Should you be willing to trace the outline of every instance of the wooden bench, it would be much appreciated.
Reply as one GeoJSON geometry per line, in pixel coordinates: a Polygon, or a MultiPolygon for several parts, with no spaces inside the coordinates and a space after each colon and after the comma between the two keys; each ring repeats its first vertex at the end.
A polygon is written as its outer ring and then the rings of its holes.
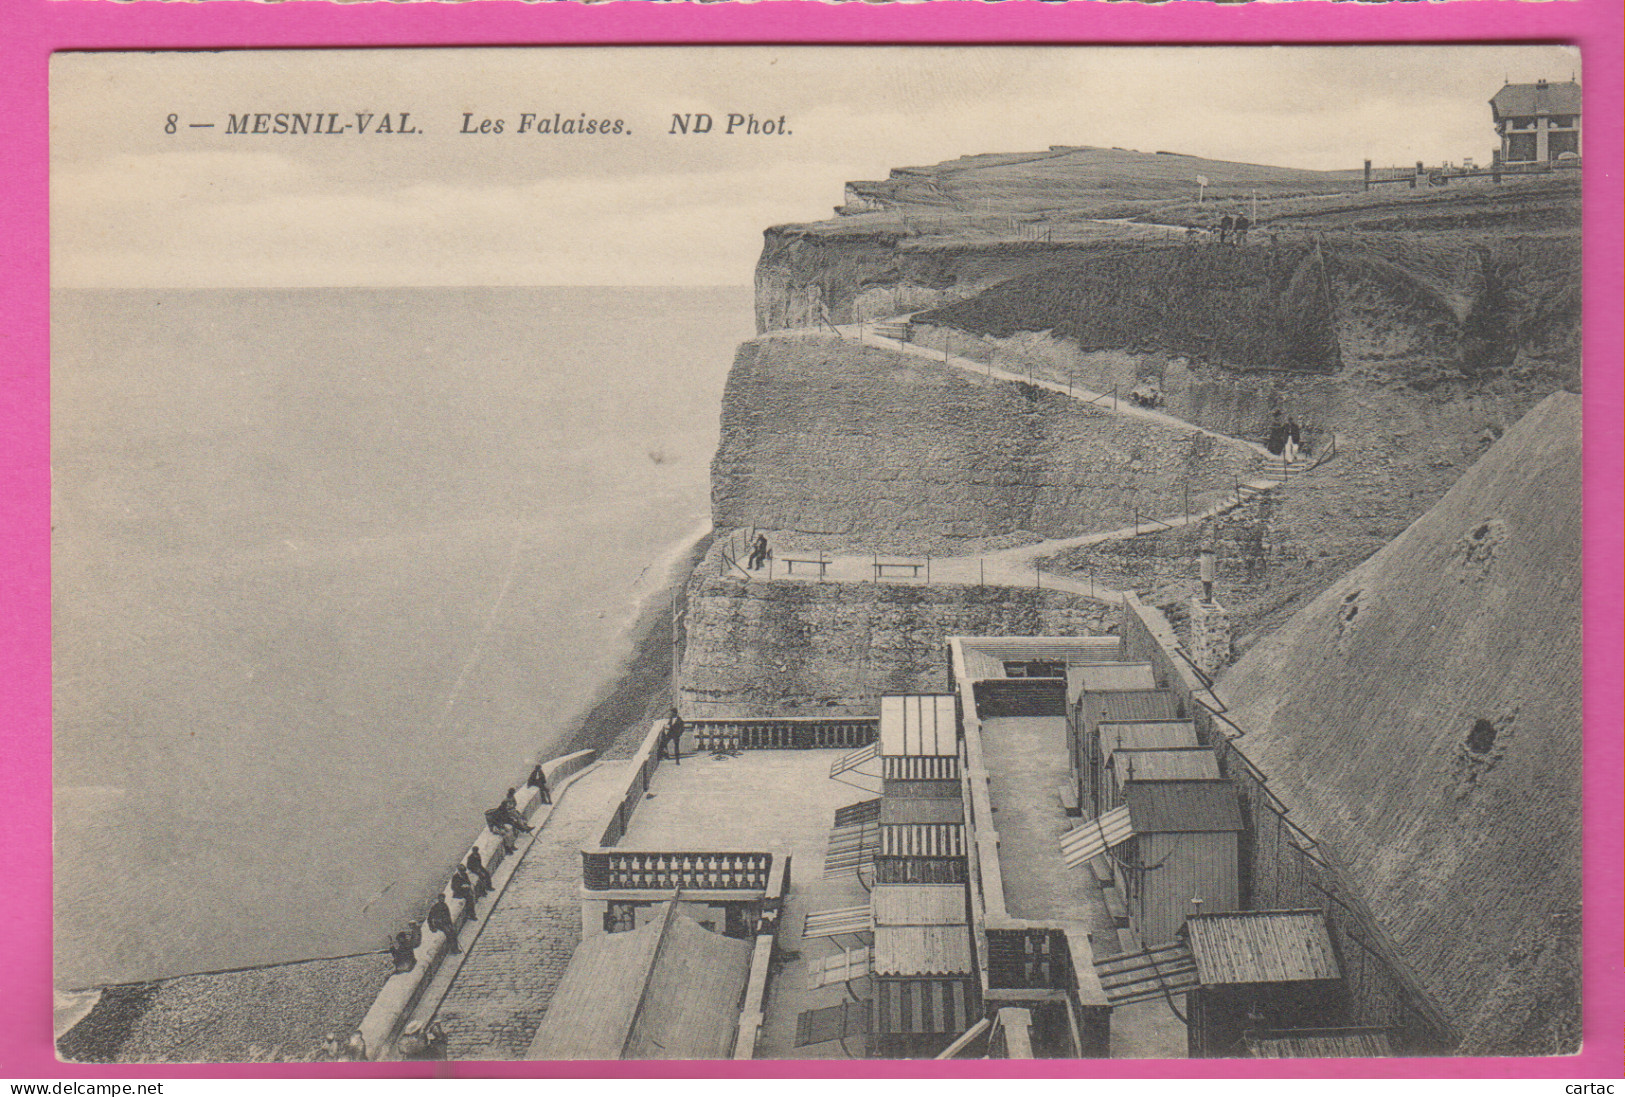
{"type": "Polygon", "coordinates": [[[826,577],[829,561],[821,557],[817,558],[809,558],[782,556],[778,558],[785,564],[786,575],[795,573],[795,565],[816,566],[820,578],[826,577]]]}
{"type": "Polygon", "coordinates": [[[873,564],[874,573],[877,581],[887,574],[886,569],[896,569],[900,575],[906,568],[909,577],[918,578],[929,566],[929,561],[901,560],[884,560],[876,559],[873,564]]]}

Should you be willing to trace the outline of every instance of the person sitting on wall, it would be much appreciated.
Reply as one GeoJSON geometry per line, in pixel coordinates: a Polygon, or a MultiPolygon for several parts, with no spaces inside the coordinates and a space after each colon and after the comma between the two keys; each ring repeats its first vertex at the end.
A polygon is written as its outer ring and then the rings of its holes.
{"type": "Polygon", "coordinates": [[[476,919],[474,888],[465,868],[459,863],[450,880],[450,889],[454,898],[461,900],[464,905],[464,912],[470,920],[476,919]]]}
{"type": "Polygon", "coordinates": [[[526,781],[528,785],[538,790],[540,804],[552,804],[548,781],[542,762],[537,762],[526,781]]]}
{"type": "Polygon", "coordinates": [[[416,966],[415,948],[410,942],[406,931],[399,931],[395,936],[389,950],[391,955],[396,974],[410,972],[416,966]]]}
{"type": "Polygon", "coordinates": [[[517,845],[517,834],[515,830],[509,823],[501,805],[486,810],[484,814],[488,829],[502,840],[505,852],[513,853],[517,845]]]}
{"type": "Polygon", "coordinates": [[[427,925],[430,930],[441,933],[447,939],[449,950],[454,953],[461,951],[456,928],[452,920],[449,907],[443,894],[437,896],[427,915],[427,925]]]}
{"type": "Polygon", "coordinates": [[[510,786],[500,806],[506,821],[516,830],[523,833],[530,833],[533,829],[517,806],[516,789],[510,786]]]}
{"type": "Polygon", "coordinates": [[[758,533],[753,544],[750,556],[747,563],[748,570],[760,570],[765,563],[769,555],[769,547],[765,535],[758,533]]]}
{"type": "Polygon", "coordinates": [[[475,892],[477,898],[493,890],[494,886],[491,874],[484,864],[479,848],[475,847],[470,849],[465,862],[468,870],[476,885],[475,892]]]}
{"type": "Polygon", "coordinates": [[[670,711],[665,730],[660,737],[659,758],[664,759],[669,757],[676,765],[680,765],[681,753],[681,739],[686,726],[677,710],[674,706],[670,711]]]}

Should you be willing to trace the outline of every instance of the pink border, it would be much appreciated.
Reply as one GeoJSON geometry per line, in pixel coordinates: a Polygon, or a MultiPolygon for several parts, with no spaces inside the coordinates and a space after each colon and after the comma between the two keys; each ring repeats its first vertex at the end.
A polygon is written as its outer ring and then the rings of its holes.
{"type": "MultiPolygon", "coordinates": [[[[715,1076],[1079,1076],[1061,1064],[797,1063],[231,1065],[183,1067],[67,1066],[54,1061],[50,1027],[49,614],[47,120],[47,58],[55,49],[111,49],[678,42],[1268,42],[1561,41],[1584,48],[1587,105],[1585,314],[1586,318],[1586,811],[1585,1049],[1575,1058],[1402,1060],[1339,1064],[1338,1076],[1492,1078],[1515,1077],[1615,1078],[1624,1074],[1621,928],[1621,313],[1621,13],[1619,0],[1453,0],[1447,3],[1333,4],[1312,0],[1221,7],[1191,0],[1162,5],[1010,2],[890,6],[780,2],[748,5],[516,3],[504,2],[327,5],[314,0],[270,5],[222,0],[200,5],[99,0],[0,0],[0,264],[1,435],[8,444],[0,475],[0,573],[6,577],[0,624],[5,762],[0,768],[0,848],[7,852],[11,901],[0,953],[7,992],[0,996],[0,1078],[458,1077],[715,1076]]],[[[1315,1077],[1331,1073],[1313,1062],[1159,1063],[1104,1061],[1086,1065],[1091,1077],[1315,1077]]]]}

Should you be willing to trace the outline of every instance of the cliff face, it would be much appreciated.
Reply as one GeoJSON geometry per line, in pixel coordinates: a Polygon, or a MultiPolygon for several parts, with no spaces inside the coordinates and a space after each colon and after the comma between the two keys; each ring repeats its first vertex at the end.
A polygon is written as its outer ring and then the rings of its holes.
{"type": "Polygon", "coordinates": [[[1026,589],[801,582],[762,583],[718,578],[715,560],[703,565],[689,587],[681,672],[683,710],[697,716],[874,715],[880,694],[942,692],[948,685],[947,637],[957,635],[1093,635],[1111,629],[1116,610],[1069,594],[1026,589]]]}
{"type": "Polygon", "coordinates": [[[1332,848],[1410,963],[1465,1036],[1464,1054],[1550,1053],[1571,1050],[1578,1037],[1578,915],[1580,900],[1581,631],[1580,398],[1565,392],[1546,399],[1492,447],[1436,505],[1387,547],[1350,572],[1228,672],[1219,684],[1240,725],[1251,730],[1243,744],[1300,823],[1332,848]]]}
{"type": "Polygon", "coordinates": [[[1260,460],[1248,449],[1204,435],[1131,419],[1031,385],[984,379],[919,357],[866,348],[831,338],[757,340],[741,347],[725,391],[720,448],[713,463],[713,516],[717,528],[757,527],[793,532],[794,543],[855,551],[964,553],[1001,539],[1026,540],[1070,536],[1129,525],[1138,513],[1159,517],[1181,512],[1188,486],[1192,505],[1255,474],[1260,460]]]}

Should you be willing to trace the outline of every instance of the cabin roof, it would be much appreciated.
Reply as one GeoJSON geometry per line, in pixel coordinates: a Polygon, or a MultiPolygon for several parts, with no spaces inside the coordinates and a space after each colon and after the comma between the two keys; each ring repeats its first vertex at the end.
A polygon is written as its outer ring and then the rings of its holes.
{"type": "Polygon", "coordinates": [[[738,1018],[738,1007],[751,964],[752,944],[715,934],[666,903],[660,915],[634,931],[590,936],[578,947],[526,1055],[531,1059],[584,1059],[717,1058],[726,1056],[738,1018]]]}
{"type": "Polygon", "coordinates": [[[1198,980],[1205,986],[1335,980],[1341,975],[1322,910],[1296,910],[1292,911],[1248,911],[1190,915],[1184,931],[1197,966],[1198,980]]]}
{"type": "Polygon", "coordinates": [[[1233,783],[1227,780],[1180,780],[1146,781],[1137,780],[1124,786],[1124,796],[1136,834],[1236,832],[1244,829],[1237,794],[1233,783]]]}
{"type": "Polygon", "coordinates": [[[1098,725],[1103,722],[1151,722],[1176,720],[1180,718],[1177,699],[1171,692],[1163,690],[1113,690],[1081,694],[1081,707],[1086,727],[1098,725]]]}
{"type": "Polygon", "coordinates": [[[949,694],[883,696],[881,700],[880,729],[881,755],[886,756],[957,756],[958,752],[954,696],[949,694]]]}
{"type": "Polygon", "coordinates": [[[1120,750],[1200,749],[1194,723],[1188,721],[1154,720],[1141,722],[1104,722],[1097,725],[1101,757],[1109,761],[1120,750]]]}
{"type": "Polygon", "coordinates": [[[1119,785],[1134,781],[1189,780],[1214,780],[1220,777],[1216,755],[1208,748],[1131,750],[1119,748],[1113,752],[1111,762],[1115,777],[1119,785]]]}
{"type": "Polygon", "coordinates": [[[875,975],[880,976],[968,975],[972,970],[968,926],[960,925],[922,925],[894,926],[876,925],[873,950],[875,975]]]}
{"type": "Polygon", "coordinates": [[[1245,1034],[1244,1042],[1249,1054],[1256,1058],[1344,1058],[1391,1057],[1395,1052],[1385,1029],[1366,1028],[1362,1029],[1309,1029],[1245,1034]]]}
{"type": "Polygon", "coordinates": [[[967,925],[967,896],[965,885],[876,884],[870,894],[874,924],[888,926],[933,925],[967,925]]]}

